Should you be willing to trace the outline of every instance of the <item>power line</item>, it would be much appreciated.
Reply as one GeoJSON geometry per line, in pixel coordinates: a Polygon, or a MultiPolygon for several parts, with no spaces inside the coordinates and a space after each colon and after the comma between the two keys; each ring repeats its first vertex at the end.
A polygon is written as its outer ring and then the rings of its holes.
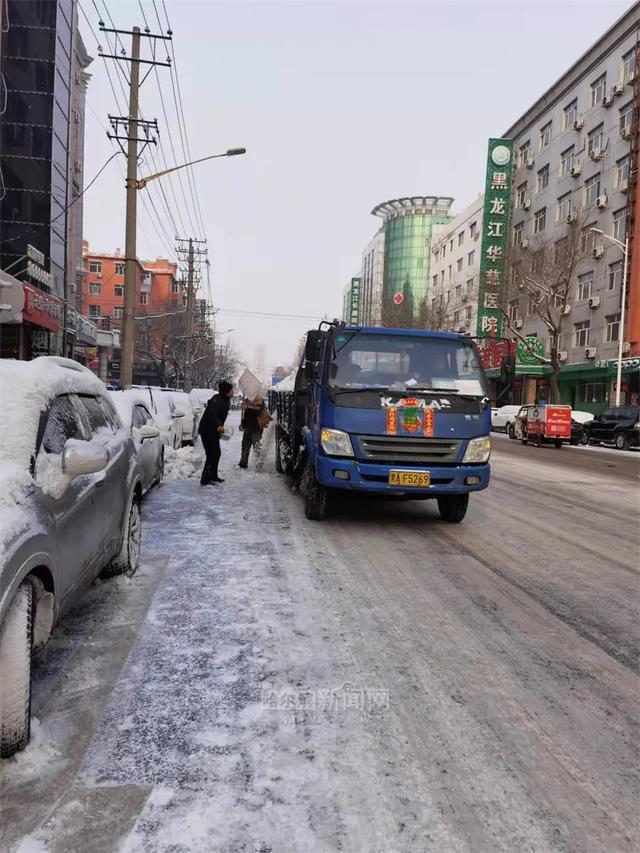
{"type": "Polygon", "coordinates": [[[309,315],[305,315],[278,313],[264,312],[239,309],[233,309],[219,308],[215,309],[221,313],[241,316],[265,318],[283,320],[296,320],[300,319],[311,320],[321,320],[325,318],[327,314],[309,315]]]}

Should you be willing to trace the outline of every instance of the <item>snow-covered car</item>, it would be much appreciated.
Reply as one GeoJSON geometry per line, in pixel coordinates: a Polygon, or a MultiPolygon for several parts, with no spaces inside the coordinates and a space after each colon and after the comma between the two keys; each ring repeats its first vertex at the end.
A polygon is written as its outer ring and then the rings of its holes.
{"type": "Polygon", "coordinates": [[[505,405],[496,410],[492,410],[491,427],[492,431],[503,431],[507,433],[511,439],[515,438],[515,434],[514,429],[516,417],[521,407],[520,405],[505,405]]]}
{"type": "Polygon", "coordinates": [[[5,758],[26,747],[30,736],[32,650],[45,644],[57,619],[97,575],[133,574],[138,566],[141,533],[140,506],[142,487],[136,451],[130,436],[124,430],[102,382],[89,370],[76,362],[54,357],[41,357],[31,361],[0,360],[0,644],[0,757],[5,758]]]}
{"type": "Polygon", "coordinates": [[[136,390],[144,391],[148,398],[151,411],[160,430],[162,440],[166,447],[178,449],[182,446],[182,423],[185,413],[182,409],[177,407],[171,396],[163,392],[162,388],[149,386],[135,386],[136,390]]]}
{"type": "Polygon", "coordinates": [[[109,395],[123,425],[132,437],[137,451],[141,473],[144,493],[163,480],[164,473],[164,444],[160,435],[160,431],[150,410],[149,398],[143,391],[135,389],[119,391],[110,391],[109,395]]]}
{"type": "Polygon", "coordinates": [[[175,403],[176,410],[184,413],[182,420],[182,446],[193,444],[194,437],[194,411],[189,395],[185,392],[168,389],[163,389],[164,393],[169,394],[175,403]]]}
{"type": "Polygon", "coordinates": [[[194,435],[197,436],[199,423],[200,419],[209,400],[215,393],[213,389],[205,388],[196,388],[189,391],[189,396],[194,414],[194,435]]]}

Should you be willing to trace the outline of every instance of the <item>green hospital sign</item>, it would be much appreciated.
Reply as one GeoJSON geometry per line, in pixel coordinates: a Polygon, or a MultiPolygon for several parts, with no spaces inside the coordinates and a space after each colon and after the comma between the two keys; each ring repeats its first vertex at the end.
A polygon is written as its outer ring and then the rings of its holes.
{"type": "Polygon", "coordinates": [[[505,291],[513,157],[513,141],[493,138],[489,140],[487,173],[483,217],[479,294],[477,324],[477,337],[503,338],[504,319],[501,308],[505,291]]]}
{"type": "Polygon", "coordinates": [[[361,294],[361,278],[351,278],[350,301],[350,309],[348,322],[355,325],[359,323],[361,294]]]}

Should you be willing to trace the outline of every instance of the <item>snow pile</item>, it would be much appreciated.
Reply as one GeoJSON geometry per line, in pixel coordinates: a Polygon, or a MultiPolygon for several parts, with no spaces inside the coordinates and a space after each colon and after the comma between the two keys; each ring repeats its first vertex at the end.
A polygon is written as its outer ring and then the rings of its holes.
{"type": "Polygon", "coordinates": [[[24,780],[29,781],[39,776],[45,766],[55,759],[59,758],[59,754],[53,743],[53,739],[46,725],[41,724],[37,718],[31,717],[31,740],[25,749],[6,761],[6,767],[11,776],[12,781],[24,780]]]}
{"type": "Polygon", "coordinates": [[[281,391],[293,391],[295,386],[295,381],[297,370],[294,370],[284,379],[276,385],[274,386],[274,390],[281,391]]]}
{"type": "Polygon", "coordinates": [[[195,447],[187,446],[177,450],[170,448],[165,448],[165,459],[164,478],[167,480],[184,480],[195,477],[199,477],[204,463],[204,456],[201,444],[198,440],[195,447]]]}

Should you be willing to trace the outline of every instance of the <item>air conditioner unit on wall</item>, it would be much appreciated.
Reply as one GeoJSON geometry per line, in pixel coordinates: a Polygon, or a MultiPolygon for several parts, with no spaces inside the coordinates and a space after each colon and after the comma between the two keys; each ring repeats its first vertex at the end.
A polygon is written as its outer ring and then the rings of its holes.
{"type": "Polygon", "coordinates": [[[612,88],[612,94],[615,96],[621,96],[624,92],[624,83],[619,82],[621,83],[614,84],[612,88]]]}
{"type": "Polygon", "coordinates": [[[597,348],[595,347],[587,347],[585,350],[585,357],[588,359],[594,359],[596,356],[597,352],[597,348]]]}
{"type": "Polygon", "coordinates": [[[592,254],[595,259],[599,259],[603,257],[604,253],[604,246],[602,245],[598,245],[594,247],[592,254]]]}
{"type": "Polygon", "coordinates": [[[596,161],[603,160],[605,153],[604,149],[593,146],[589,152],[589,155],[592,160],[596,161]]]}
{"type": "Polygon", "coordinates": [[[516,319],[514,325],[517,330],[519,330],[522,328],[523,324],[523,323],[522,319],[516,319]]]}
{"type": "Polygon", "coordinates": [[[520,245],[522,249],[527,249],[529,245],[529,242],[527,238],[523,238],[520,244],[520,245]]]}
{"type": "Polygon", "coordinates": [[[629,341],[624,341],[622,345],[622,351],[623,355],[627,355],[630,353],[631,349],[631,345],[629,341]]]}
{"type": "Polygon", "coordinates": [[[584,126],[584,119],[581,115],[575,119],[574,124],[573,126],[575,130],[581,130],[584,126]]]}
{"type": "Polygon", "coordinates": [[[626,179],[621,181],[618,188],[621,193],[627,193],[628,191],[628,179],[627,181],[626,179]]]}
{"type": "Polygon", "coordinates": [[[589,308],[594,309],[598,308],[600,304],[600,296],[593,296],[589,298],[588,302],[589,308]]]}
{"type": "Polygon", "coordinates": [[[564,311],[563,312],[565,316],[570,314],[572,309],[572,307],[570,304],[566,304],[564,307],[564,311]]]}
{"type": "Polygon", "coordinates": [[[596,207],[600,209],[603,209],[607,207],[607,202],[608,202],[606,193],[602,195],[597,197],[596,202],[596,207]]]}
{"type": "Polygon", "coordinates": [[[622,139],[629,140],[631,135],[631,129],[626,127],[622,127],[620,133],[622,139]]]}
{"type": "Polygon", "coordinates": [[[535,164],[535,160],[532,156],[528,156],[525,162],[525,165],[527,169],[533,169],[533,168],[535,164]]]}
{"type": "Polygon", "coordinates": [[[531,207],[531,200],[529,199],[524,199],[522,203],[522,208],[525,210],[529,210],[531,207]]]}
{"type": "Polygon", "coordinates": [[[581,172],[581,165],[578,161],[572,165],[572,166],[570,170],[570,174],[572,177],[576,177],[580,176],[581,172]]]}
{"type": "Polygon", "coordinates": [[[578,217],[577,211],[570,211],[570,212],[567,217],[567,223],[571,224],[572,223],[576,222],[578,217]]]}
{"type": "Polygon", "coordinates": [[[610,94],[605,94],[602,101],[602,106],[606,108],[610,107],[613,103],[614,97],[613,93],[608,93],[610,94]]]}
{"type": "Polygon", "coordinates": [[[566,351],[558,351],[558,360],[561,362],[566,362],[568,358],[568,352],[566,351]]]}

